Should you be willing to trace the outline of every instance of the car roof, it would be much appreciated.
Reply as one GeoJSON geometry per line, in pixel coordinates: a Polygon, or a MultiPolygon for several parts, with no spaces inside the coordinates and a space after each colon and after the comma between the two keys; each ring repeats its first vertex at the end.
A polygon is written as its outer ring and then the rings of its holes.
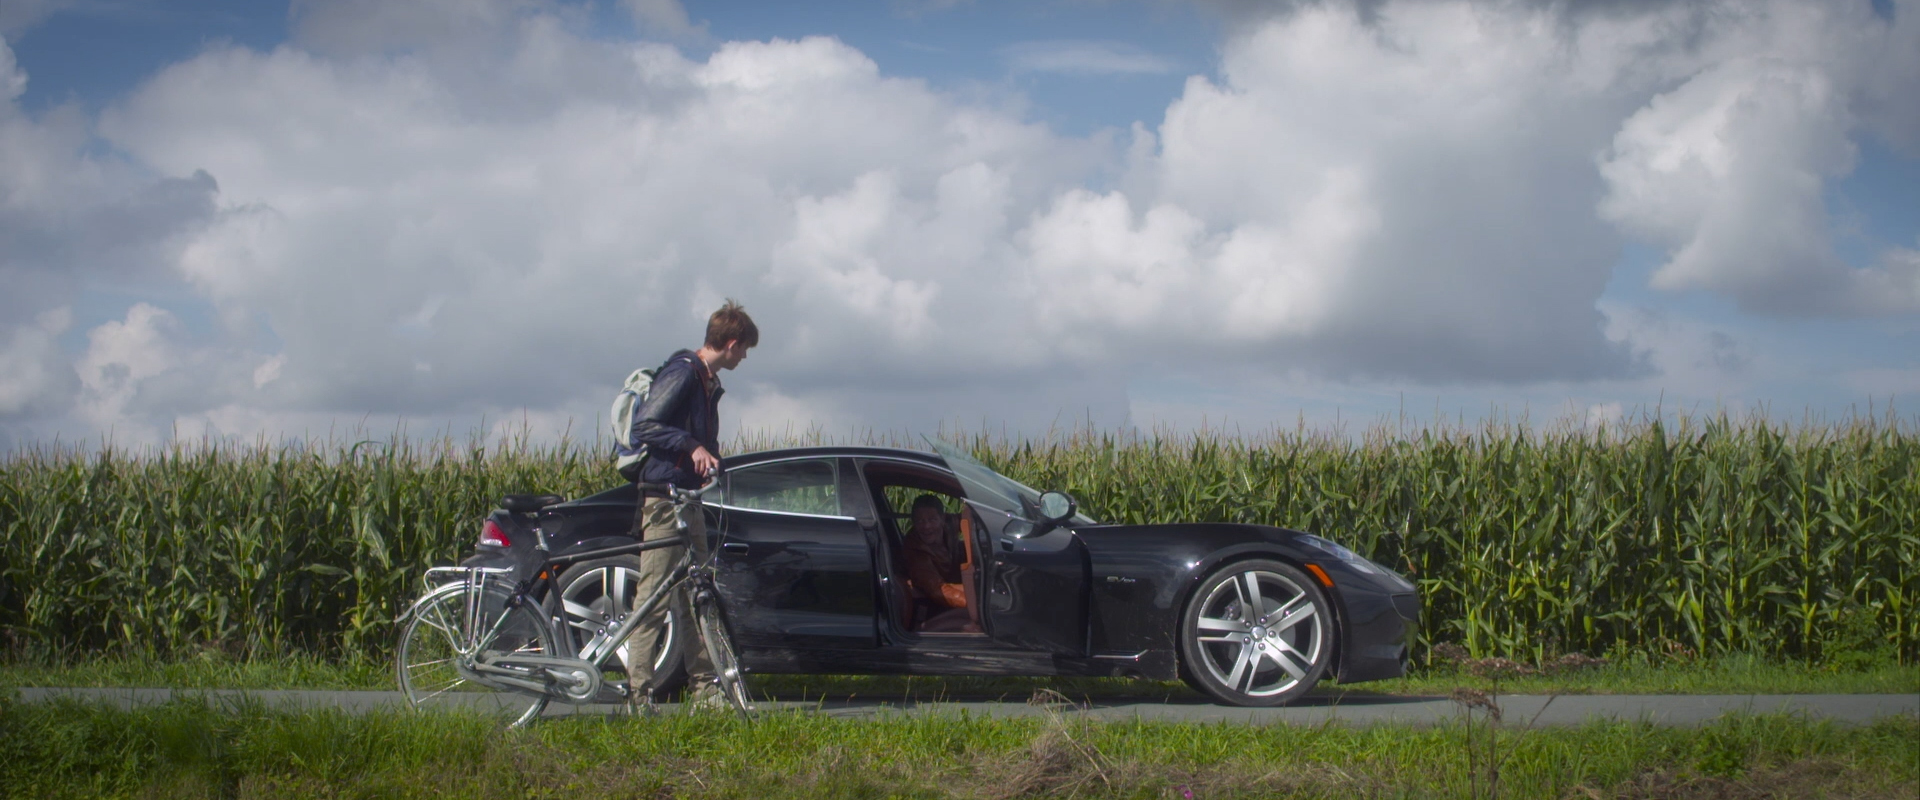
{"type": "Polygon", "coordinates": [[[898,448],[862,446],[817,446],[815,447],[781,448],[727,456],[721,460],[725,468],[732,469],[763,462],[796,458],[823,457],[885,458],[908,461],[945,468],[947,463],[939,456],[928,452],[898,448]]]}

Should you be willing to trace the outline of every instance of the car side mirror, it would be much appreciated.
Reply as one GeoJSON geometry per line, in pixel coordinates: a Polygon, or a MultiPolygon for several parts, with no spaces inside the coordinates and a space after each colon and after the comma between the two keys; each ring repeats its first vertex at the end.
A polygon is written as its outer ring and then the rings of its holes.
{"type": "Polygon", "coordinates": [[[1069,496],[1064,493],[1056,491],[1049,491],[1042,494],[1039,499],[1039,511],[1043,522],[1052,525],[1056,525],[1072,517],[1077,510],[1077,503],[1069,496]]]}
{"type": "Polygon", "coordinates": [[[1037,528],[1032,522],[1016,516],[1007,521],[1001,532],[1002,536],[1013,539],[1023,539],[1036,534],[1037,528]]]}

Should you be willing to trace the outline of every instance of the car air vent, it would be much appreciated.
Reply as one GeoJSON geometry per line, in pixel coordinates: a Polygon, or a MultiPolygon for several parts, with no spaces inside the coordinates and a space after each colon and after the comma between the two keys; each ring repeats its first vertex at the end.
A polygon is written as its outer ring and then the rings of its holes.
{"type": "Polygon", "coordinates": [[[1392,595],[1392,601],[1396,610],[1402,618],[1410,620],[1419,620],[1420,602],[1416,594],[1408,593],[1392,595]]]}

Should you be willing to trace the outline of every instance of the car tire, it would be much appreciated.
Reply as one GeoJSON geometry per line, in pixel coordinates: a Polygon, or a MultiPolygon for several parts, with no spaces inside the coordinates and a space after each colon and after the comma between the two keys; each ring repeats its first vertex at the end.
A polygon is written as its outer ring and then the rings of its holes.
{"type": "MultiPolygon", "coordinates": [[[[633,595],[642,564],[638,556],[617,556],[578,563],[563,572],[555,584],[559,599],[556,610],[574,653],[579,653],[606,623],[619,614],[614,609],[624,601],[629,609],[636,599],[633,595]]],[[[653,664],[653,695],[657,698],[667,697],[683,688],[687,682],[683,654],[688,638],[684,611],[675,603],[669,605],[665,629],[653,643],[642,643],[643,633],[638,633],[624,645],[631,653],[651,652],[653,664]]],[[[606,662],[607,671],[627,674],[623,658],[617,657],[606,662]]],[[[619,702],[619,697],[605,697],[606,702],[619,702]]]]}
{"type": "Polygon", "coordinates": [[[1181,617],[1180,648],[1183,676],[1195,687],[1224,703],[1252,707],[1284,705],[1305,695],[1327,673],[1334,650],[1334,618],[1327,594],[1303,570],[1275,560],[1246,560],[1223,565],[1205,578],[1189,599],[1181,617]]]}

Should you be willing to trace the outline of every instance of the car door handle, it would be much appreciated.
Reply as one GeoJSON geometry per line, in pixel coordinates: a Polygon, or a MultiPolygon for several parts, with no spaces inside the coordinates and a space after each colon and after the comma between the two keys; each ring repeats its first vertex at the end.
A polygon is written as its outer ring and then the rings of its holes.
{"type": "Polygon", "coordinates": [[[1010,538],[1001,538],[999,541],[1004,551],[1011,552],[1015,549],[1015,540],[1010,538]]]}
{"type": "Polygon", "coordinates": [[[749,550],[749,544],[742,542],[726,542],[721,545],[722,550],[727,553],[745,555],[749,550]]]}

